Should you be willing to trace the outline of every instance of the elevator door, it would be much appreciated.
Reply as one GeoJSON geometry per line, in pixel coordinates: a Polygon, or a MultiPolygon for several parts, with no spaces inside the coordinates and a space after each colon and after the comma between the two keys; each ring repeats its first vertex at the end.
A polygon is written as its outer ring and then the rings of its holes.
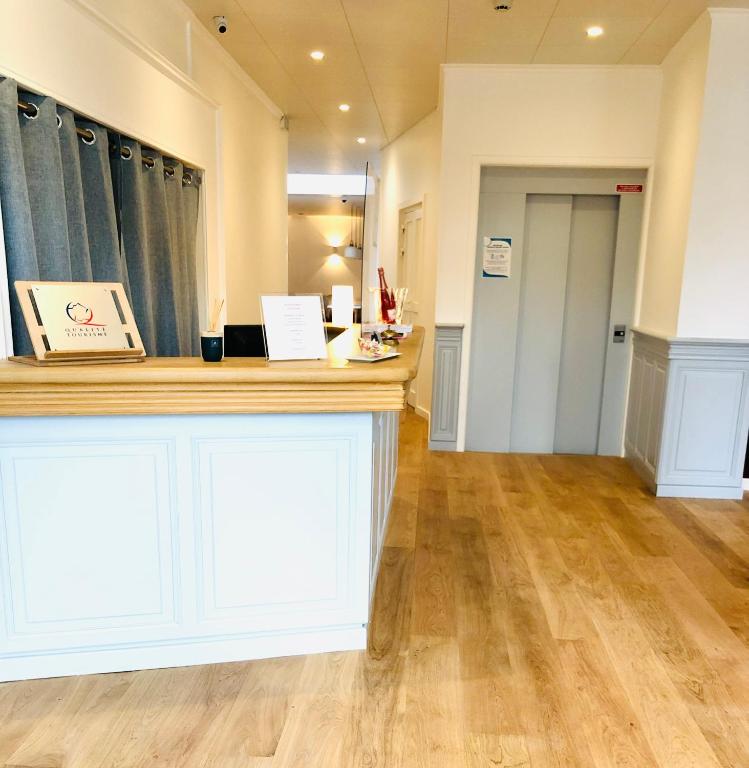
{"type": "Polygon", "coordinates": [[[521,284],[510,444],[510,451],[597,454],[618,217],[619,198],[615,196],[528,195],[526,202],[526,223],[524,265],[521,284]]]}
{"type": "Polygon", "coordinates": [[[520,169],[489,167],[482,169],[478,219],[465,436],[466,450],[621,455],[631,343],[629,333],[634,310],[643,204],[643,194],[619,194],[620,187],[644,188],[645,174],[639,170],[595,169],[520,169]],[[488,278],[483,270],[485,237],[503,237],[512,242],[511,269],[505,279],[488,278]],[[624,334],[613,332],[618,327],[626,329],[624,334]]]}
{"type": "Polygon", "coordinates": [[[562,347],[559,376],[554,453],[597,454],[603,392],[603,383],[609,332],[609,322],[618,220],[619,198],[615,196],[581,196],[573,200],[562,347]]]}

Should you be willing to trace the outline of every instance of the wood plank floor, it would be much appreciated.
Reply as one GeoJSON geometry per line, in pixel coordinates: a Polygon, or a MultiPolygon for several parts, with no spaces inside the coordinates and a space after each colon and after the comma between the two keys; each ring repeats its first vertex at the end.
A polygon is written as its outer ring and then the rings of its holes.
{"type": "Polygon", "coordinates": [[[210,768],[438,768],[626,768],[749,768],[749,503],[655,500],[621,460],[577,457],[428,453],[425,423],[411,414],[402,425],[400,473],[378,588],[370,651],[0,685],[0,766],[17,768],[161,767],[210,768]]]}

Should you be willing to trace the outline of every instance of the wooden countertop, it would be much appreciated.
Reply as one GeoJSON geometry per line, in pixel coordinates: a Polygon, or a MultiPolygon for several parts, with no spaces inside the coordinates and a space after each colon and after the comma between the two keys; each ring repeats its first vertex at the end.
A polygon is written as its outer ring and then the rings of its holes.
{"type": "Polygon", "coordinates": [[[0,362],[0,416],[135,414],[191,414],[337,412],[404,410],[408,383],[416,376],[423,342],[423,329],[418,327],[399,346],[400,357],[374,363],[349,362],[345,357],[356,351],[356,340],[361,329],[356,325],[328,343],[329,358],[321,361],[268,362],[262,358],[229,358],[220,363],[205,363],[199,358],[149,358],[140,363],[38,367],[6,361],[0,362]]]}

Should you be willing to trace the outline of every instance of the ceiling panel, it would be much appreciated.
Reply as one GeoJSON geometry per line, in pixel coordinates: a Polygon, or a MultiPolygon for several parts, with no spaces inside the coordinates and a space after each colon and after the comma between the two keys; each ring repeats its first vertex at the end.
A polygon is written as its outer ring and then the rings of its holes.
{"type": "Polygon", "coordinates": [[[477,42],[473,40],[465,41],[457,39],[452,50],[461,53],[450,60],[455,63],[509,65],[528,64],[532,63],[538,46],[538,43],[520,44],[499,44],[495,41],[487,41],[477,42]]]}
{"type": "Polygon", "coordinates": [[[656,17],[645,31],[638,42],[647,45],[653,45],[666,46],[670,49],[685,33],[708,4],[708,0],[679,0],[679,3],[669,2],[662,12],[656,17]]]}
{"type": "Polygon", "coordinates": [[[648,26],[651,20],[647,17],[555,17],[550,20],[548,27],[534,59],[534,63],[559,64],[616,64],[631,47],[648,26]],[[588,39],[586,29],[595,24],[602,26],[605,31],[603,36],[593,39],[588,39]]]}
{"type": "Polygon", "coordinates": [[[377,0],[341,0],[353,38],[381,117],[386,139],[391,141],[438,105],[440,65],[445,59],[445,45],[447,29],[447,0],[377,0]]]}
{"type": "Polygon", "coordinates": [[[625,65],[656,65],[661,63],[668,53],[670,48],[665,46],[651,45],[638,42],[625,52],[617,63],[625,65]]]}
{"type": "Polygon", "coordinates": [[[658,14],[670,0],[560,0],[554,14],[556,18],[596,16],[611,18],[616,17],[652,17],[658,14]]]}
{"type": "Polygon", "coordinates": [[[536,52],[533,59],[533,64],[560,65],[616,65],[629,47],[625,44],[610,43],[605,46],[599,46],[581,51],[578,46],[552,45],[543,44],[536,52]]]}
{"type": "Polygon", "coordinates": [[[540,42],[553,12],[556,0],[538,0],[528,3],[516,3],[511,12],[503,13],[494,12],[492,3],[485,0],[452,0],[450,7],[450,20],[448,34],[447,61],[458,63],[528,63],[532,57],[532,53],[528,56],[528,50],[536,48],[540,42]],[[513,51],[519,56],[515,59],[511,58],[513,51]]]}
{"type": "Polygon", "coordinates": [[[290,170],[300,172],[358,172],[376,151],[436,108],[439,91],[439,68],[441,63],[518,64],[658,64],[708,5],[749,6],[748,0],[515,0],[511,12],[497,13],[491,0],[217,0],[185,0],[206,27],[290,118],[290,170]],[[211,19],[216,14],[229,16],[229,33],[217,35],[211,19]],[[603,26],[606,34],[595,40],[587,39],[586,28],[594,24],[603,26]],[[307,55],[314,49],[325,50],[326,59],[317,65],[307,55]],[[344,101],[352,106],[347,114],[336,109],[344,101]],[[364,147],[355,142],[358,135],[368,139],[364,147]]]}
{"type": "Polygon", "coordinates": [[[582,53],[589,50],[604,47],[611,43],[632,45],[648,26],[651,20],[647,17],[591,17],[555,17],[551,19],[544,36],[541,46],[550,45],[576,46],[582,49],[582,53]],[[586,30],[593,25],[601,25],[606,32],[600,38],[588,39],[586,30]]]}

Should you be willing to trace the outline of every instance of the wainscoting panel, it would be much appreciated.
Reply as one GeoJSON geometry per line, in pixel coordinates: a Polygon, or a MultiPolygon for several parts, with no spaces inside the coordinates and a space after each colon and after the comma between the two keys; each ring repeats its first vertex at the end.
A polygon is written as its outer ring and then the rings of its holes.
{"type": "Polygon", "coordinates": [[[692,362],[672,361],[673,390],[668,415],[668,430],[664,434],[664,444],[658,476],[659,486],[699,485],[737,489],[741,486],[747,426],[746,418],[749,371],[712,363],[697,367],[692,362]]]}
{"type": "Polygon", "coordinates": [[[456,451],[458,426],[459,391],[463,325],[445,325],[437,324],[435,331],[435,349],[432,403],[430,419],[430,450],[456,451]]]}
{"type": "Polygon", "coordinates": [[[642,473],[654,485],[657,465],[662,423],[662,406],[665,396],[668,347],[653,340],[643,344],[637,335],[634,343],[627,426],[625,436],[625,449],[628,456],[633,459],[642,473]]]}
{"type": "Polygon", "coordinates": [[[729,340],[668,339],[637,331],[635,335],[629,406],[625,444],[627,455],[660,496],[723,498],[741,498],[743,467],[749,428],[749,343],[729,340]]]}
{"type": "Polygon", "coordinates": [[[45,445],[6,441],[0,448],[5,540],[4,563],[7,589],[3,589],[8,643],[42,648],[51,636],[64,633],[83,645],[100,642],[102,636],[116,637],[123,629],[174,623],[178,574],[174,573],[173,554],[177,547],[172,485],[173,449],[169,442],[113,440],[104,443],[81,436],[75,443],[50,442],[45,445]]]}
{"type": "Polygon", "coordinates": [[[370,564],[370,609],[374,595],[386,530],[393,499],[393,495],[397,471],[398,440],[399,430],[399,412],[382,412],[373,415],[373,488],[372,511],[372,530],[370,564]]]}
{"type": "Polygon", "coordinates": [[[363,648],[366,644],[369,600],[393,492],[398,413],[26,418],[0,418],[0,681],[363,648]]]}

